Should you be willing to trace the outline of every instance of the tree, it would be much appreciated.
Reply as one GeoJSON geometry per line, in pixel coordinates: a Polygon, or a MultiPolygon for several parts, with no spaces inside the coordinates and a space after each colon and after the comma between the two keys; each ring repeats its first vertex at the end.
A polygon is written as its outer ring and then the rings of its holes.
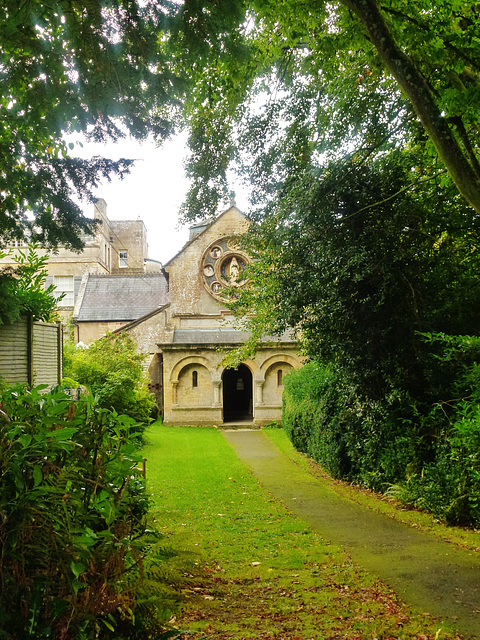
{"type": "Polygon", "coordinates": [[[115,140],[129,133],[141,140],[151,133],[159,142],[172,132],[175,101],[181,85],[160,45],[170,8],[170,1],[137,3],[128,1],[90,0],[83,2],[68,0],[52,3],[36,0],[21,3],[11,0],[3,0],[0,5],[2,16],[0,28],[0,237],[5,241],[26,236],[45,245],[55,246],[60,243],[78,250],[83,246],[80,234],[91,231],[93,222],[82,215],[77,200],[92,200],[92,190],[101,178],[109,178],[112,174],[125,175],[132,161],[123,159],[117,162],[98,157],[87,161],[69,156],[73,143],[65,143],[65,133],[80,132],[97,141],[115,140]]]}
{"type": "MultiPolygon", "coordinates": [[[[427,304],[429,314],[437,314],[436,331],[476,331],[471,316],[452,303],[452,285],[464,296],[476,291],[467,262],[476,260],[475,238],[479,220],[459,196],[459,190],[474,207],[478,188],[478,135],[480,116],[477,99],[480,74],[477,37],[480,31],[479,4],[465,6],[453,0],[438,5],[428,0],[417,3],[394,1],[381,6],[374,0],[294,3],[290,0],[237,2],[225,4],[186,3],[183,10],[183,62],[198,54],[199,80],[186,107],[191,120],[192,157],[190,171],[196,179],[184,209],[187,216],[205,215],[228,190],[227,170],[233,159],[239,163],[243,176],[252,186],[254,210],[249,245],[263,269],[253,296],[235,302],[235,309],[244,311],[254,336],[246,348],[253,348],[260,331],[282,330],[289,323],[313,330],[316,322],[326,322],[316,311],[332,312],[323,297],[328,277],[333,282],[342,277],[335,270],[350,250],[359,252],[366,235],[344,237],[336,247],[340,257],[334,259],[330,243],[339,206],[348,208],[351,221],[340,224],[343,231],[362,221],[369,225],[379,212],[392,212],[382,223],[389,238],[371,233],[368,252],[378,243],[376,263],[383,262],[380,249],[395,253],[395,234],[410,241],[410,236],[401,233],[403,224],[416,232],[416,242],[410,245],[412,265],[418,256],[422,277],[412,269],[409,279],[438,290],[438,299],[427,304]],[[418,220],[403,219],[395,213],[399,202],[411,208],[418,220]],[[389,186],[390,165],[399,169],[389,186]],[[230,25],[235,19],[241,28],[233,32],[230,25]],[[206,46],[219,33],[218,45],[206,46]],[[215,164],[205,161],[214,154],[218,159],[215,164]],[[396,198],[394,184],[405,197],[396,198]]],[[[328,335],[346,323],[334,313],[328,335]]],[[[316,347],[310,338],[309,354],[318,355],[316,347]]],[[[368,276],[366,262],[357,266],[368,276]]],[[[410,333],[418,321],[412,314],[410,333]]]]}
{"type": "Polygon", "coordinates": [[[236,355],[239,361],[246,359],[259,336],[281,332],[289,325],[297,328],[308,363],[307,367],[286,377],[282,422],[293,443],[320,462],[330,474],[382,491],[390,484],[406,483],[409,489],[403,493],[411,503],[425,507],[447,520],[472,524],[477,521],[477,457],[474,451],[480,430],[478,402],[478,338],[453,338],[441,332],[478,334],[480,252],[477,247],[476,214],[460,199],[438,188],[430,199],[430,180],[412,189],[411,159],[400,150],[358,167],[354,163],[332,162],[318,179],[307,175],[296,183],[290,210],[273,204],[269,215],[254,224],[244,240],[246,249],[254,258],[247,271],[248,285],[230,305],[252,332],[252,340],[236,355]]]}
{"type": "Polygon", "coordinates": [[[146,378],[143,365],[146,355],[137,353],[135,341],[125,332],[115,334],[109,334],[93,342],[88,348],[82,349],[78,348],[67,354],[64,364],[64,375],[70,378],[74,378],[77,383],[87,386],[98,401],[99,405],[108,409],[113,409],[119,414],[125,414],[131,416],[138,422],[144,423],[143,428],[150,422],[155,408],[155,403],[153,395],[149,393],[146,387],[146,378]]]}
{"type": "Polygon", "coordinates": [[[342,4],[358,17],[387,71],[391,73],[412,105],[426,132],[460,192],[471,205],[480,213],[480,166],[474,148],[478,147],[478,133],[479,113],[473,114],[468,102],[480,89],[480,67],[471,40],[478,35],[480,27],[479,3],[467,6],[454,2],[443,4],[424,2],[420,7],[417,2],[413,12],[402,12],[393,7],[381,10],[376,0],[342,0],[342,4]],[[393,33],[402,26],[409,25],[416,36],[407,36],[408,49],[393,33]],[[428,44],[427,57],[418,46],[424,43],[428,44]],[[386,17],[397,20],[397,24],[388,25],[386,17]],[[441,94],[440,100],[435,94],[440,88],[441,94]],[[414,61],[422,53],[419,64],[414,61]],[[432,19],[435,33],[432,39],[432,19]]]}
{"type": "MultiPolygon", "coordinates": [[[[253,146],[257,161],[253,169],[269,169],[278,179],[272,190],[283,183],[282,170],[290,170],[283,159],[266,152],[262,134],[252,142],[251,128],[259,119],[259,108],[249,111],[247,102],[261,91],[269,93],[262,132],[268,132],[268,120],[274,120],[294,140],[303,135],[302,153],[319,165],[323,153],[358,154],[360,160],[393,144],[418,145],[430,156],[430,164],[446,168],[457,189],[480,214],[480,167],[478,161],[480,111],[477,104],[480,87],[480,3],[467,4],[452,0],[440,3],[425,0],[414,2],[393,1],[381,6],[376,0],[339,0],[333,3],[316,0],[305,2],[252,0],[248,2],[233,1],[206,6],[204,2],[189,2],[184,4],[183,61],[188,61],[199,52],[197,85],[190,101],[188,114],[192,121],[192,175],[197,177],[192,193],[206,201],[200,215],[216,201],[211,189],[220,184],[225,192],[228,161],[247,141],[253,146]],[[213,155],[213,148],[221,159],[213,168],[214,173],[205,170],[205,158],[213,155]],[[223,30],[226,20],[237,20],[237,29],[234,33],[223,30]],[[204,44],[216,39],[222,43],[207,52],[204,44]],[[260,159],[256,149],[268,156],[269,162],[260,159]]],[[[195,215],[193,194],[186,213],[195,215]]]]}
{"type": "Polygon", "coordinates": [[[360,394],[380,399],[394,386],[416,390],[421,386],[423,353],[419,331],[478,332],[476,317],[480,309],[477,301],[480,291],[475,274],[480,266],[475,233],[467,233],[467,228],[477,229],[473,211],[466,205],[458,206],[458,197],[450,201],[446,192],[437,193],[442,206],[428,203],[428,193],[420,194],[410,189],[412,179],[408,157],[398,151],[361,167],[341,162],[332,163],[319,179],[307,175],[295,185],[288,210],[273,204],[269,215],[254,224],[244,239],[245,248],[254,258],[248,270],[248,286],[236,294],[229,306],[253,336],[236,356],[240,361],[249,355],[262,335],[280,334],[290,326],[298,329],[306,356],[335,365],[357,384],[360,394]],[[445,232],[445,214],[450,221],[445,232]]]}
{"type": "Polygon", "coordinates": [[[387,483],[404,483],[415,505],[424,505],[451,521],[474,522],[477,518],[477,492],[478,405],[475,398],[456,409],[454,398],[468,398],[478,379],[472,352],[448,360],[451,336],[445,336],[447,356],[439,346],[435,332],[478,334],[480,173],[479,162],[480,2],[422,0],[347,0],[327,1],[255,0],[208,3],[192,0],[184,4],[183,63],[201,53],[190,74],[198,81],[186,106],[191,128],[191,175],[196,179],[183,211],[188,218],[208,214],[228,191],[228,169],[236,162],[253,192],[252,227],[243,242],[254,259],[248,271],[248,286],[233,295],[231,307],[253,336],[241,351],[228,357],[231,365],[246,358],[260,336],[280,332],[287,326],[296,327],[310,366],[286,379],[284,422],[295,443],[317,458],[331,473],[382,491],[387,483]],[[237,20],[237,31],[224,30],[228,20],[237,20]]]}

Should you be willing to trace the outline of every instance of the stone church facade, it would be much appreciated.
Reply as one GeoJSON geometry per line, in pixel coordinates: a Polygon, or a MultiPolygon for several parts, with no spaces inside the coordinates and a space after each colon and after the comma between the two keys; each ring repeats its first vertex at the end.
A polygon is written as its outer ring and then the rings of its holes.
{"type": "Polygon", "coordinates": [[[137,343],[139,350],[151,354],[150,370],[151,386],[163,411],[164,423],[172,425],[218,425],[247,422],[259,426],[281,420],[283,381],[285,374],[302,366],[296,343],[289,333],[261,344],[254,358],[245,361],[236,369],[226,369],[222,363],[225,352],[245,341],[248,335],[233,326],[232,317],[224,303],[224,291],[227,286],[242,286],[244,279],[243,272],[249,260],[248,256],[237,248],[231,236],[245,231],[248,223],[244,215],[233,206],[211,223],[198,225],[192,229],[191,239],[179,253],[163,267],[168,284],[168,301],[141,317],[121,327],[118,331],[128,331],[137,343]]]}

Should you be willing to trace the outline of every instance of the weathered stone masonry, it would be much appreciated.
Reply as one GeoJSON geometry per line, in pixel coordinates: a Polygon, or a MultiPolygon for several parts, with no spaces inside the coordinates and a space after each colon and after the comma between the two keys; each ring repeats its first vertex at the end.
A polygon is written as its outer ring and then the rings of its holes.
{"type": "Polygon", "coordinates": [[[175,425],[219,425],[235,422],[249,422],[259,426],[281,419],[283,379],[288,370],[301,367],[301,360],[297,353],[297,345],[289,334],[266,343],[253,358],[242,363],[237,370],[225,370],[222,363],[225,351],[244,341],[247,335],[233,326],[232,317],[224,305],[222,295],[226,285],[242,286],[243,273],[248,257],[236,247],[232,236],[245,230],[248,222],[240,211],[231,207],[210,224],[198,225],[190,241],[164,268],[169,288],[168,304],[121,328],[130,332],[142,351],[151,354],[152,389],[162,396],[164,423],[175,425]]]}

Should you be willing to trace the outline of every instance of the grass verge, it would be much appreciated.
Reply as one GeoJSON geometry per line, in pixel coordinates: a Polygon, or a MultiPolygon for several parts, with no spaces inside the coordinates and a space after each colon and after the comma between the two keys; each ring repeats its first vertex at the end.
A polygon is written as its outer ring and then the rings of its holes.
{"type": "Polygon", "coordinates": [[[480,553],[480,530],[446,525],[427,512],[422,512],[417,509],[408,509],[395,500],[340,480],[334,479],[325,472],[322,467],[306,455],[295,450],[283,429],[268,428],[264,430],[266,434],[284,454],[294,462],[314,475],[319,477],[340,495],[369,509],[381,512],[388,516],[412,527],[429,532],[449,542],[480,553]]]}
{"type": "Polygon", "coordinates": [[[241,640],[255,638],[265,640],[309,640],[381,638],[385,640],[415,638],[419,640],[445,639],[458,637],[439,630],[428,615],[414,614],[385,586],[353,563],[340,548],[330,545],[268,494],[239,460],[217,429],[173,428],[155,425],[147,432],[144,453],[148,460],[147,482],[155,503],[155,518],[174,546],[190,549],[194,564],[184,570],[188,578],[188,584],[182,587],[183,610],[176,623],[184,630],[183,639],[241,640]]]}

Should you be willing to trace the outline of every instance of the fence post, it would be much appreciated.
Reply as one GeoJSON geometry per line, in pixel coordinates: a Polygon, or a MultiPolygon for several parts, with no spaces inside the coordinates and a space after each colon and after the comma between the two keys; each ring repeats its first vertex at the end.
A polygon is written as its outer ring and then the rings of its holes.
{"type": "Polygon", "coordinates": [[[63,331],[62,324],[59,320],[57,323],[57,379],[58,377],[57,384],[59,385],[61,384],[61,380],[63,376],[63,331]]]}
{"type": "Polygon", "coordinates": [[[33,318],[30,314],[27,317],[26,329],[27,335],[27,382],[30,387],[33,387],[34,383],[34,364],[33,351],[34,343],[33,322],[33,318]]]}

